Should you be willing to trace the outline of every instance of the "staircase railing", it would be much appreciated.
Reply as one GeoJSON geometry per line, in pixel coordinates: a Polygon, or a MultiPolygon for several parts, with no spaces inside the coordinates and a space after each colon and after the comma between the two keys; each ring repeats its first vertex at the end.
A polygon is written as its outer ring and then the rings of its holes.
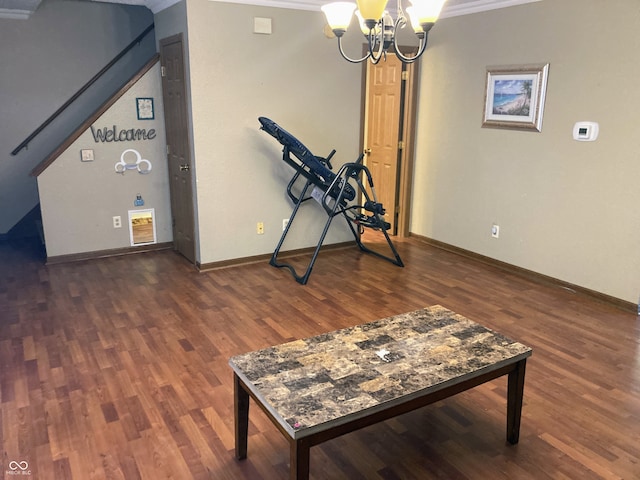
{"type": "Polygon", "coordinates": [[[10,153],[13,157],[22,150],[50,124],[63,112],[72,104],[125,55],[138,44],[147,35],[155,28],[155,25],[152,23],[139,35],[107,64],[71,97],[37,128],[21,143],[10,153]]]}

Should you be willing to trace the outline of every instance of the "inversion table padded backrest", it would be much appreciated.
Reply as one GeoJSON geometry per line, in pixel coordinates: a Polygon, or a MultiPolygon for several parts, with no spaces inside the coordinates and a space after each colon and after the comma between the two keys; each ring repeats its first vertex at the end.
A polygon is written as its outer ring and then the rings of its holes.
{"type": "MultiPolygon", "coordinates": [[[[336,177],[336,174],[329,169],[325,164],[326,160],[324,158],[315,156],[310,150],[295,137],[273,121],[266,117],[259,117],[258,119],[261,125],[261,129],[270,134],[301,162],[309,169],[306,171],[316,177],[318,180],[313,182],[325,191],[327,190],[336,177]]],[[[351,185],[347,185],[345,189],[344,196],[345,200],[353,200],[356,194],[355,190],[351,185]]]]}

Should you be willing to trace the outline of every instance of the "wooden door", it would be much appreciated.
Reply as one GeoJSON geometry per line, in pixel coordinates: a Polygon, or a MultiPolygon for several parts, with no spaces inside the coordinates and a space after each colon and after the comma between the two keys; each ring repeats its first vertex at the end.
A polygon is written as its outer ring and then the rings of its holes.
{"type": "Polygon", "coordinates": [[[365,140],[366,164],[372,175],[378,201],[383,204],[386,211],[385,219],[391,226],[388,233],[395,234],[397,230],[398,196],[398,181],[400,152],[399,145],[401,136],[402,86],[402,63],[395,55],[389,54],[386,59],[374,65],[369,62],[367,68],[367,93],[365,118],[365,140]]]}
{"type": "Polygon", "coordinates": [[[167,154],[169,167],[173,236],[174,248],[192,263],[196,262],[195,243],[193,180],[193,171],[190,152],[184,67],[182,34],[160,40],[160,49],[162,69],[162,80],[167,146],[167,154]]]}

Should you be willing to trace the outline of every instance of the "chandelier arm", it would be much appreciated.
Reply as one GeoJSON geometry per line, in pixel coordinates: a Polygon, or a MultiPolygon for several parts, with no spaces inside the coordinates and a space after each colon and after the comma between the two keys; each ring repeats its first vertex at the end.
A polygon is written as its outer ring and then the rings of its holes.
{"type": "Polygon", "coordinates": [[[370,56],[371,64],[373,65],[377,65],[383,57],[386,61],[386,56],[385,58],[386,52],[382,52],[377,58],[372,56],[371,58],[370,56]]]}
{"type": "Polygon", "coordinates": [[[385,58],[386,61],[386,51],[380,47],[376,54],[370,54],[370,59],[372,64],[375,65],[379,63],[381,59],[385,58]]]}
{"type": "Polygon", "coordinates": [[[383,57],[386,52],[384,46],[383,26],[381,23],[380,28],[380,33],[375,35],[374,29],[370,29],[368,37],[369,49],[369,57],[374,65],[378,63],[383,57]],[[377,52],[374,52],[373,49],[377,40],[379,45],[377,52]]]}
{"type": "Polygon", "coordinates": [[[426,48],[427,44],[428,36],[428,32],[425,32],[423,38],[420,38],[420,42],[418,52],[414,56],[408,57],[402,54],[397,44],[396,38],[394,36],[394,47],[396,56],[404,63],[413,63],[418,60],[418,59],[424,52],[426,48]]]}
{"type": "Polygon", "coordinates": [[[343,49],[341,40],[341,36],[338,36],[338,45],[339,51],[343,58],[348,61],[352,63],[360,63],[370,58],[371,54],[372,53],[368,53],[363,57],[359,59],[353,59],[346,55],[346,54],[343,49]]]}

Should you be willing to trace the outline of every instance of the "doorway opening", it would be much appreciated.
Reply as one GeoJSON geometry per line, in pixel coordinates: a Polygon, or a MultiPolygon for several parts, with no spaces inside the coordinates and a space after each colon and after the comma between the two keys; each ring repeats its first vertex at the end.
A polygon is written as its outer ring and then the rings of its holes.
{"type": "MultiPolygon", "coordinates": [[[[419,62],[404,65],[396,56],[391,54],[377,64],[367,62],[363,65],[364,89],[363,96],[362,145],[365,156],[365,163],[372,173],[379,202],[386,208],[385,221],[391,225],[388,233],[400,237],[408,237],[409,233],[411,189],[413,178],[416,109],[419,62]]],[[[409,54],[416,51],[416,47],[401,47],[403,54],[409,54]]]]}

